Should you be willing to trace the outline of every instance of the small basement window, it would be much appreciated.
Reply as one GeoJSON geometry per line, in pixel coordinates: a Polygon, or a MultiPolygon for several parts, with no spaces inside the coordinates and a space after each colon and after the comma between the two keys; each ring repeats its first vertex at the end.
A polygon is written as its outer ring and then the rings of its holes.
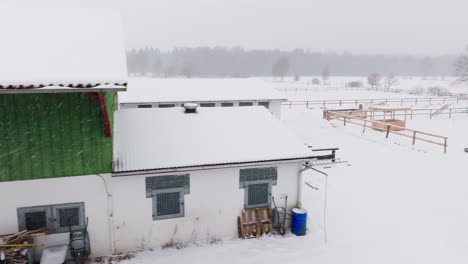
{"type": "Polygon", "coordinates": [[[184,198],[185,190],[181,188],[177,188],[175,189],[170,189],[154,190],[152,191],[153,197],[153,220],[157,220],[173,218],[182,217],[184,216],[184,198]]]}
{"type": "Polygon", "coordinates": [[[158,107],[161,108],[170,108],[175,107],[175,104],[159,104],[158,107]]]}
{"type": "Polygon", "coordinates": [[[200,107],[215,107],[216,106],[215,103],[200,103],[200,107]]]}
{"type": "Polygon", "coordinates": [[[225,103],[221,103],[221,107],[233,107],[234,104],[231,102],[223,102],[225,103]]]}
{"type": "Polygon", "coordinates": [[[253,102],[239,102],[239,106],[253,106],[253,102]]]}
{"type": "Polygon", "coordinates": [[[152,212],[153,220],[158,220],[181,217],[184,217],[184,195],[189,194],[190,192],[190,174],[185,174],[183,175],[169,175],[148,177],[145,179],[146,183],[146,197],[152,199],[152,212]]]}
{"type": "Polygon", "coordinates": [[[260,106],[264,106],[266,109],[270,109],[269,108],[270,103],[268,102],[258,102],[259,107],[260,106]]]}
{"type": "Polygon", "coordinates": [[[60,233],[67,232],[71,229],[74,230],[84,228],[85,224],[85,220],[84,203],[72,203],[68,204],[51,205],[41,206],[17,208],[19,230],[33,230],[45,228],[50,233],[60,233]]]}
{"type": "Polygon", "coordinates": [[[246,182],[245,193],[245,208],[271,207],[272,182],[269,180],[264,180],[262,181],[252,181],[246,182]]]}
{"type": "Polygon", "coordinates": [[[152,105],[146,104],[144,105],[138,105],[138,108],[152,108],[152,105]]]}

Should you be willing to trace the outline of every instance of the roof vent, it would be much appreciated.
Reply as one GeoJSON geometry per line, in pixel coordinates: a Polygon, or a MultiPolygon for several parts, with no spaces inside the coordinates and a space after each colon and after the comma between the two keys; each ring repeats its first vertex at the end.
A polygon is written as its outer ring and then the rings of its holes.
{"type": "Polygon", "coordinates": [[[189,113],[197,113],[197,109],[198,105],[194,103],[185,103],[184,105],[184,109],[185,109],[184,113],[188,114],[189,113]]]}

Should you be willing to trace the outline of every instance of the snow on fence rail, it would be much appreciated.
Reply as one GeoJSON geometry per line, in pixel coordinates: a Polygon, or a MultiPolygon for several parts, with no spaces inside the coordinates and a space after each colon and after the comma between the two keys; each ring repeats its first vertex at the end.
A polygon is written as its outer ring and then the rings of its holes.
{"type": "Polygon", "coordinates": [[[277,91],[286,93],[291,92],[328,92],[347,91],[354,91],[369,90],[369,88],[363,87],[355,87],[335,86],[316,86],[314,87],[297,87],[279,88],[275,88],[277,91]]]}
{"type": "MultiPolygon", "coordinates": [[[[459,107],[455,108],[446,108],[442,110],[439,108],[428,109],[424,108],[418,109],[412,109],[408,111],[407,116],[409,116],[412,121],[413,116],[428,116],[432,119],[435,116],[434,113],[437,113],[437,115],[447,115],[450,119],[453,115],[462,114],[468,114],[468,107],[459,107]]],[[[353,116],[358,116],[364,117],[368,116],[371,111],[365,110],[358,110],[350,109],[349,111],[343,110],[347,114],[353,113],[353,116]]],[[[341,111],[333,110],[324,110],[324,116],[328,112],[336,113],[341,111]]],[[[405,116],[405,113],[396,112],[394,115],[396,117],[401,116],[405,116]]],[[[374,113],[374,117],[384,117],[384,114],[380,113],[374,113]]]]}
{"type": "Polygon", "coordinates": [[[441,146],[443,147],[444,154],[446,154],[448,145],[447,146],[448,137],[442,136],[408,128],[390,124],[383,122],[375,120],[370,120],[361,118],[338,112],[333,112],[334,119],[342,118],[345,127],[347,123],[358,125],[363,127],[363,133],[365,133],[366,128],[371,128],[375,129],[372,125],[372,123],[381,125],[387,129],[381,131],[386,132],[386,138],[388,138],[390,133],[413,139],[412,140],[412,145],[416,145],[415,144],[417,140],[441,146]],[[406,134],[400,131],[404,131],[410,132],[410,134],[406,134]],[[396,131],[391,128],[394,128],[399,131],[396,131]],[[421,137],[425,135],[425,138],[421,137]],[[370,123],[371,125],[367,125],[370,123]]]}
{"type": "Polygon", "coordinates": [[[421,103],[430,103],[441,102],[444,104],[449,102],[458,104],[460,100],[468,100],[468,98],[460,97],[427,97],[425,98],[391,98],[369,99],[345,99],[323,100],[315,100],[299,101],[293,100],[287,101],[282,103],[282,106],[289,106],[290,108],[293,106],[305,106],[309,109],[309,106],[318,105],[326,106],[327,105],[348,105],[353,104],[357,106],[359,104],[367,104],[386,103],[384,104],[393,103],[399,103],[402,105],[406,103],[412,103],[416,104],[421,103]]]}

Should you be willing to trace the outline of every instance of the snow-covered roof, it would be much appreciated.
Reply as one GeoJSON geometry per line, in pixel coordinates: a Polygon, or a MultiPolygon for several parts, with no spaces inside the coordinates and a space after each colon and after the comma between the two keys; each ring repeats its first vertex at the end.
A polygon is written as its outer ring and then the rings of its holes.
{"type": "Polygon", "coordinates": [[[285,96],[275,90],[264,81],[259,79],[243,78],[129,78],[129,80],[127,92],[123,92],[119,94],[119,103],[131,103],[188,102],[227,101],[257,100],[286,100],[285,96]]]}
{"type": "Polygon", "coordinates": [[[306,159],[314,156],[309,148],[301,141],[264,107],[255,106],[242,108],[198,108],[196,113],[185,113],[182,107],[169,108],[123,109],[115,112],[114,139],[114,172],[121,172],[168,169],[185,167],[206,166],[283,160],[306,159]]]}
{"type": "Polygon", "coordinates": [[[67,87],[88,88],[108,84],[120,86],[125,86],[127,82],[126,55],[124,46],[123,31],[120,14],[117,10],[101,9],[17,8],[1,8],[0,13],[0,34],[2,41],[0,41],[0,88],[35,88],[47,86],[51,88],[60,86],[67,87]]]}

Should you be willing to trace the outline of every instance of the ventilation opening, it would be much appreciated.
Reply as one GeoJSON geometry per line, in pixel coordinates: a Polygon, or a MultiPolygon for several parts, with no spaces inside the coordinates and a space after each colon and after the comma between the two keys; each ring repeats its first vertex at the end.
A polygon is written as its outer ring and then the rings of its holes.
{"type": "Polygon", "coordinates": [[[198,105],[194,103],[188,103],[184,104],[185,113],[196,113],[197,111],[197,109],[198,105]]]}

